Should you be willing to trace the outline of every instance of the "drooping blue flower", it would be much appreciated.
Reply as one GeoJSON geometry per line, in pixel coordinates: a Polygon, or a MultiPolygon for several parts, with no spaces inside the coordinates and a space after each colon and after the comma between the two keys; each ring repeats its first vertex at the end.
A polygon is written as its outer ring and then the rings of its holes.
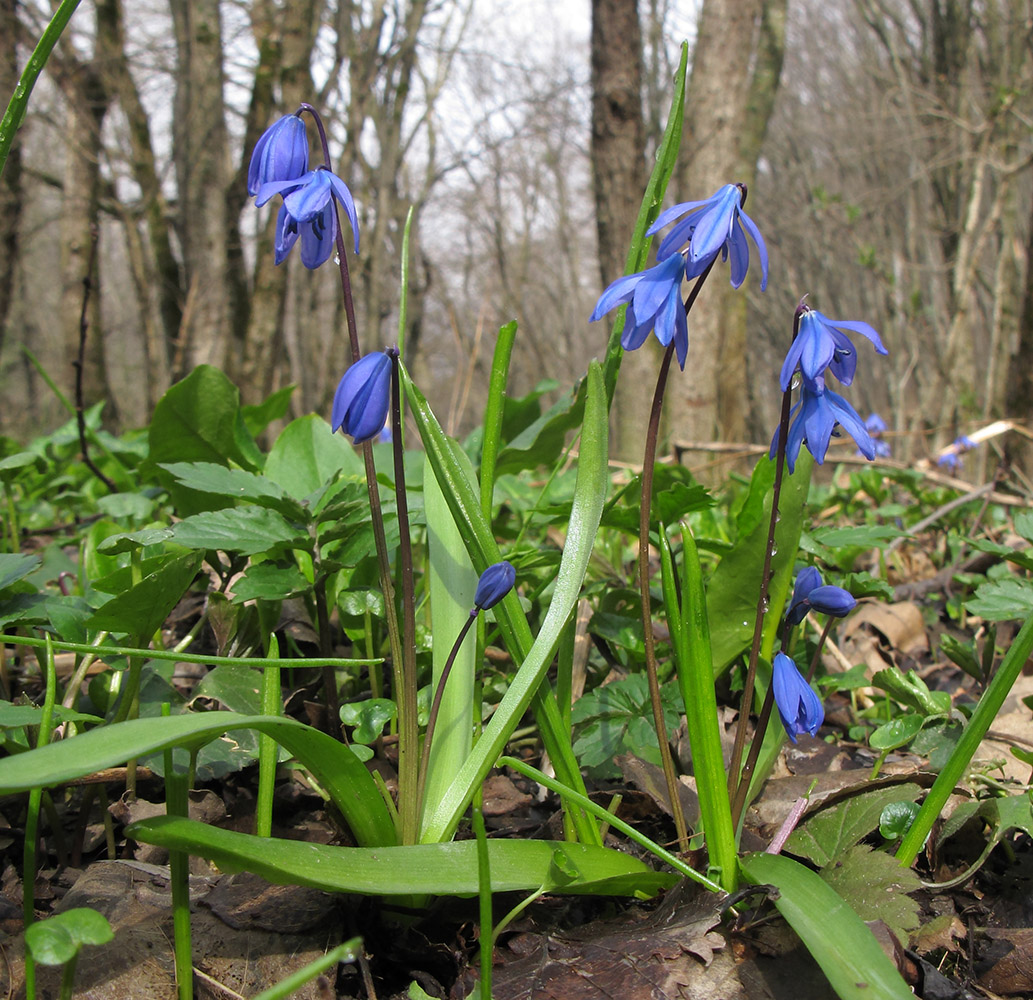
{"type": "Polygon", "coordinates": [[[508,561],[504,560],[490,566],[481,574],[475,594],[473,614],[480,610],[486,610],[491,608],[505,597],[514,586],[516,577],[516,570],[508,561]]]}
{"type": "Polygon", "coordinates": [[[793,627],[801,622],[811,610],[835,617],[845,617],[856,605],[856,600],[848,591],[840,587],[823,583],[820,573],[815,567],[805,567],[797,576],[790,605],[786,613],[786,622],[793,627]]]}
{"type": "Polygon", "coordinates": [[[753,221],[742,209],[745,188],[741,185],[727,183],[708,199],[678,204],[661,213],[647,232],[650,236],[676,220],[681,219],[662,240],[657,255],[661,261],[688,244],[686,255],[686,278],[690,280],[700,275],[721,252],[723,261],[730,259],[730,277],[732,285],[738,289],[747,275],[750,254],[746,236],[747,232],[756,246],[762,271],[761,290],[766,288],[768,273],[768,256],[763,237],[753,221]]]}
{"type": "Polygon", "coordinates": [[[264,132],[255,145],[249,166],[248,177],[248,194],[253,197],[257,195],[261,187],[265,183],[298,179],[307,172],[309,151],[307,132],[303,121],[298,115],[290,114],[279,119],[264,132]]]}
{"type": "MultiPolygon", "coordinates": [[[[889,443],[883,439],[882,435],[888,428],[881,416],[873,411],[865,421],[865,426],[872,438],[877,458],[886,458],[891,457],[891,449],[889,443]]],[[[859,450],[855,453],[859,456],[863,454],[859,450]]]]}
{"type": "Polygon", "coordinates": [[[824,719],[824,711],[821,701],[798,669],[794,661],[784,653],[780,652],[775,655],[773,663],[772,686],[775,703],[785,730],[791,741],[795,743],[799,734],[805,732],[815,736],[824,719]]]}
{"type": "Polygon", "coordinates": [[[382,352],[371,352],[349,367],[339,384],[334,397],[331,426],[334,432],[341,428],[358,444],[368,440],[379,434],[384,425],[390,400],[391,361],[388,355],[382,352]]]}
{"type": "Polygon", "coordinates": [[[284,200],[278,218],[275,248],[277,265],[283,261],[300,234],[302,241],[302,260],[308,268],[316,268],[330,256],[336,237],[336,217],[333,207],[334,199],[346,210],[353,232],[355,253],[359,252],[359,230],[356,210],[351,193],[342,180],[325,167],[319,167],[292,180],[271,181],[260,185],[255,204],[260,207],[277,194],[283,194],[284,200]]]}
{"type": "MultiPolygon", "coordinates": [[[[786,459],[791,474],[794,470],[801,446],[805,443],[818,465],[823,463],[831,438],[837,426],[841,426],[854,440],[862,454],[871,461],[875,455],[874,443],[862,420],[850,404],[840,395],[825,387],[823,379],[819,378],[812,382],[805,378],[801,385],[801,397],[791,412],[792,422],[789,429],[786,447],[786,459]]],[[[777,453],[778,433],[776,429],[769,453],[773,459],[777,453]]]]}
{"type": "Polygon", "coordinates": [[[867,323],[856,321],[831,320],[818,311],[802,305],[798,333],[787,354],[781,370],[780,382],[783,392],[789,388],[794,373],[798,367],[805,379],[813,380],[824,376],[826,369],[831,370],[841,384],[848,385],[852,382],[858,360],[852,342],[842,331],[847,330],[860,334],[870,340],[879,354],[888,354],[876,330],[867,323]]]}
{"type": "Polygon", "coordinates": [[[598,301],[590,317],[590,321],[596,321],[619,304],[628,303],[621,343],[624,350],[634,350],[642,345],[652,329],[661,344],[666,347],[673,338],[680,367],[684,369],[687,352],[688,338],[686,316],[681,297],[681,286],[685,271],[685,258],[678,252],[663,258],[652,268],[619,278],[608,286],[598,301]]]}

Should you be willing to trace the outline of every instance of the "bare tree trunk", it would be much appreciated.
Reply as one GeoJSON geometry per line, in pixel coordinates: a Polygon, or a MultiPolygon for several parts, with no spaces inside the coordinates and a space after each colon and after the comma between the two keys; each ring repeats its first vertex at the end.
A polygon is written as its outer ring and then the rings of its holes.
{"type": "Polygon", "coordinates": [[[185,371],[205,362],[222,368],[228,359],[230,334],[230,291],[228,280],[229,217],[226,205],[230,174],[223,96],[222,46],[219,0],[169,0],[175,31],[177,53],[174,108],[174,157],[178,189],[177,222],[183,253],[188,308],[184,312],[180,351],[185,371]]]}
{"type": "MultiPolygon", "coordinates": [[[[704,199],[723,184],[741,182],[751,185],[779,78],[784,47],[786,0],[705,0],[699,23],[686,104],[686,135],[691,146],[687,153],[679,199],[704,199]]],[[[683,439],[704,441],[718,439],[741,440],[745,437],[748,408],[745,404],[746,304],[743,289],[733,294],[727,283],[727,270],[719,264],[689,321],[689,377],[672,379],[672,429],[683,439]]],[[[757,283],[757,268],[751,268],[749,284],[757,283]]]]}
{"type": "MultiPolygon", "coordinates": [[[[83,402],[88,406],[108,396],[104,364],[104,333],[100,319],[100,267],[89,273],[94,241],[99,239],[100,158],[102,150],[101,129],[111,98],[103,71],[110,58],[114,39],[113,4],[108,0],[96,6],[97,30],[94,54],[88,63],[78,62],[66,47],[53,61],[57,79],[67,104],[64,135],[65,155],[60,233],[61,239],[61,290],[60,319],[66,359],[78,357],[81,332],[84,281],[89,279],[93,286],[86,318],[88,325],[82,369],[83,402]]],[[[64,380],[70,387],[75,376],[70,368],[64,380]]]]}
{"type": "MultiPolygon", "coordinates": [[[[11,310],[15,271],[18,259],[20,222],[22,201],[21,166],[21,143],[13,142],[0,181],[0,350],[4,343],[8,316],[11,310]]],[[[18,80],[19,72],[16,41],[19,34],[16,10],[18,0],[0,0],[0,96],[13,94],[18,80]]]]}
{"type": "MultiPolygon", "coordinates": [[[[645,184],[644,127],[642,101],[643,69],[641,32],[636,0],[592,0],[591,66],[592,102],[591,154],[598,239],[598,256],[603,287],[624,274],[629,246],[645,184]]],[[[613,456],[629,462],[640,456],[652,400],[646,387],[655,383],[661,351],[652,337],[641,349],[624,355],[613,404],[613,456]]]]}

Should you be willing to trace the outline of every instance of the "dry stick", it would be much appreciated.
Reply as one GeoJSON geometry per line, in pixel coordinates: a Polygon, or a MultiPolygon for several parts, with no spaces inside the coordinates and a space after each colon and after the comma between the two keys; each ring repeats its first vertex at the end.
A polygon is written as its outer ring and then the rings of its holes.
{"type": "Polygon", "coordinates": [[[76,416],[83,463],[106,487],[112,493],[118,492],[118,486],[95,465],[89,455],[84,412],[85,408],[84,399],[83,374],[85,362],[85,348],[89,324],[88,317],[88,305],[93,283],[93,274],[95,268],[99,235],[97,227],[92,225],[90,237],[90,249],[85,275],[83,279],[83,292],[80,323],[78,354],[72,366],[76,369],[75,386],[76,416]]]}

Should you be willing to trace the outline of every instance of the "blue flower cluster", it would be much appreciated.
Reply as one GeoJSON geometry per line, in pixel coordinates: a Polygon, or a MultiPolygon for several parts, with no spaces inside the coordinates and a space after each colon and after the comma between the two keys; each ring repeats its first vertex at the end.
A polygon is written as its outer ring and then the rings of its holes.
{"type": "Polygon", "coordinates": [[[335,245],[338,225],[335,201],[345,209],[353,231],[355,252],[359,251],[359,229],[354,201],[346,185],[326,165],[308,170],[308,138],[305,126],[298,114],[291,114],[280,119],[266,130],[256,144],[249,166],[248,193],[256,199],[256,206],[262,206],[277,194],[284,198],[277,217],[274,251],[276,265],[283,262],[300,237],[302,263],[309,269],[317,268],[328,259],[335,245]]]}
{"type": "Polygon", "coordinates": [[[730,280],[733,287],[739,288],[747,275],[750,256],[747,232],[756,246],[762,271],[761,289],[767,288],[768,260],[765,243],[756,225],[742,209],[745,192],[743,185],[727,184],[706,200],[681,203],[663,212],[647,232],[652,235],[679,219],[659,245],[656,266],[619,278],[606,288],[591,314],[590,321],[595,321],[620,304],[628,303],[621,343],[624,350],[635,350],[643,344],[651,330],[665,348],[673,339],[680,368],[684,369],[688,344],[686,314],[681,298],[682,281],[699,277],[720,257],[730,261],[730,280]]]}
{"type": "MultiPolygon", "coordinates": [[[[792,658],[783,652],[775,654],[772,666],[772,690],[776,707],[787,734],[794,743],[803,731],[815,736],[824,719],[824,711],[820,699],[800,672],[792,658]]],[[[798,573],[785,619],[788,628],[800,624],[811,610],[838,618],[845,617],[856,605],[856,600],[844,589],[837,586],[824,584],[817,568],[809,566],[798,573]]]]}
{"type": "MultiPolygon", "coordinates": [[[[790,474],[794,470],[801,446],[805,444],[818,463],[823,463],[831,438],[840,426],[854,439],[861,454],[870,460],[877,454],[876,445],[865,423],[846,399],[826,386],[826,376],[830,373],[845,387],[852,382],[856,370],[857,356],[852,343],[844,331],[854,332],[870,340],[879,354],[888,354],[876,330],[865,322],[830,319],[802,302],[797,310],[798,325],[797,334],[787,354],[781,370],[780,383],[783,392],[789,391],[799,373],[800,397],[792,411],[785,452],[790,474]]],[[[779,441],[777,430],[770,449],[771,458],[775,457],[779,441]]]]}

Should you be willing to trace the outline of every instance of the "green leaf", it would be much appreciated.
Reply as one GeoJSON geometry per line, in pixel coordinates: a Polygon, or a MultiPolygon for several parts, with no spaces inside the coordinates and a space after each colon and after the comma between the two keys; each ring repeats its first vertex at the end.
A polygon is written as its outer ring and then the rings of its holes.
{"type": "Polygon", "coordinates": [[[186,518],[175,525],[173,531],[175,542],[186,547],[205,550],[210,549],[252,555],[263,553],[273,554],[296,548],[305,549],[311,548],[311,538],[298,526],[289,522],[278,512],[262,507],[242,507],[203,512],[186,518]]]}
{"type": "Polygon", "coordinates": [[[150,460],[156,463],[186,461],[212,462],[224,465],[231,461],[248,468],[258,467],[251,454],[254,443],[241,438],[239,426],[240,419],[239,390],[222,372],[208,365],[201,365],[169,389],[155,407],[148,434],[150,460]]]}
{"type": "Polygon", "coordinates": [[[818,529],[813,532],[813,538],[823,546],[834,549],[852,547],[859,547],[867,549],[881,547],[893,539],[904,536],[908,533],[892,525],[875,524],[838,528],[818,529]]]}
{"type": "Polygon", "coordinates": [[[192,463],[165,463],[160,466],[186,487],[201,492],[213,494],[232,501],[247,500],[260,506],[276,510],[288,518],[300,521],[306,520],[308,516],[304,508],[295,500],[287,496],[282,488],[266,476],[257,475],[242,469],[231,469],[215,463],[196,462],[192,463]]]}
{"type": "Polygon", "coordinates": [[[146,638],[152,636],[162,625],[169,614],[180,600],[196,575],[202,560],[202,553],[188,552],[177,555],[162,557],[160,565],[141,579],[139,583],[118,594],[104,604],[89,618],[89,628],[108,630],[146,638]]]}
{"type": "Polygon", "coordinates": [[[865,921],[883,920],[903,942],[908,940],[910,932],[918,928],[920,905],[908,894],[921,889],[921,881],[913,870],[901,866],[892,855],[873,850],[864,844],[849,849],[842,858],[822,871],[821,878],[865,921]]]}
{"type": "Polygon", "coordinates": [[[254,438],[258,438],[266,429],[271,422],[282,419],[288,411],[291,396],[296,387],[292,384],[275,391],[261,403],[256,405],[246,405],[241,408],[241,415],[246,429],[254,438]]]}
{"type": "Polygon", "coordinates": [[[877,788],[826,807],[809,818],[792,833],[785,847],[792,854],[807,858],[822,868],[842,858],[849,849],[878,827],[883,810],[892,802],[914,802],[922,792],[917,784],[899,784],[877,788]]]}
{"type": "Polygon", "coordinates": [[[238,665],[230,666],[225,664],[217,666],[203,677],[194,690],[190,703],[192,705],[200,698],[212,699],[230,711],[242,714],[255,715],[261,714],[261,670],[248,665],[245,660],[238,665]]]}
{"type": "Polygon", "coordinates": [[[1009,577],[998,581],[988,581],[977,588],[975,597],[965,603],[969,614],[978,616],[991,621],[1003,621],[1015,619],[1025,619],[1033,613],[1033,581],[1020,578],[1009,577]]]}
{"type": "MultiPolygon", "coordinates": [[[[162,816],[132,824],[125,833],[133,839],[175,850],[183,850],[210,859],[225,870],[249,870],[277,884],[303,885],[329,891],[377,895],[476,895],[479,888],[476,841],[367,848],[350,848],[255,837],[176,817],[162,816]]],[[[545,887],[571,893],[623,895],[651,894],[675,881],[671,876],[656,872],[627,854],[602,847],[541,840],[488,840],[493,892],[526,892],[545,887]],[[557,869],[571,880],[557,883],[557,869]]]]}
{"type": "Polygon", "coordinates": [[[19,553],[0,553],[0,591],[33,572],[41,564],[38,556],[19,553]]]}
{"type": "Polygon", "coordinates": [[[824,972],[840,1000],[913,1000],[914,995],[860,917],[814,872],[784,856],[767,854],[751,854],[741,860],[740,865],[746,880],[756,884],[773,884],[780,890],[774,905],[796,932],[824,972]]]}
{"type": "Polygon", "coordinates": [[[300,500],[316,492],[337,474],[364,477],[364,465],[362,459],[342,435],[335,435],[325,420],[314,414],[294,420],[281,432],[267,458],[264,470],[266,477],[283,488],[290,496],[300,500]]]}
{"type": "MultiPolygon", "coordinates": [[[[715,675],[723,672],[752,642],[763,565],[768,535],[775,463],[763,457],[754,469],[748,497],[740,518],[740,533],[734,548],[722,557],[707,586],[707,604],[715,675]]],[[[776,552],[771,561],[772,576],[769,591],[769,609],[761,655],[770,660],[774,637],[791,584],[798,550],[813,462],[808,453],[802,453],[793,474],[784,476],[775,535],[776,552]]]]}
{"type": "Polygon", "coordinates": [[[932,692],[921,678],[913,671],[909,671],[905,674],[893,667],[875,672],[872,678],[872,685],[885,691],[902,704],[912,708],[926,716],[943,715],[949,714],[951,710],[951,699],[948,692],[932,692]]]}
{"type": "Polygon", "coordinates": [[[583,392],[579,391],[574,398],[568,393],[544,414],[503,447],[496,459],[495,477],[553,464],[562,452],[568,432],[577,427],[583,417],[584,399],[583,392]]]}
{"type": "Polygon", "coordinates": [[[873,731],[869,738],[869,744],[872,748],[881,752],[890,751],[905,746],[911,742],[922,728],[924,719],[919,715],[908,714],[894,719],[873,731]]]}
{"type": "Polygon", "coordinates": [[[82,907],[67,910],[32,924],[26,929],[25,940],[33,958],[41,964],[51,966],[64,965],[75,957],[83,945],[100,945],[112,940],[114,935],[108,920],[100,913],[92,908],[82,907]]]}
{"type": "Polygon", "coordinates": [[[887,805],[880,814],[879,827],[880,834],[885,840],[897,841],[906,833],[918,812],[918,804],[911,802],[895,802],[887,805]]]}
{"type": "MultiPolygon", "coordinates": [[[[6,729],[40,725],[43,714],[43,708],[32,705],[15,705],[8,701],[0,701],[0,729],[6,729]]],[[[55,705],[52,710],[52,718],[56,724],[72,721],[75,722],[102,723],[103,719],[97,716],[83,713],[55,705]]]]}
{"type": "Polygon", "coordinates": [[[395,828],[372,777],[350,749],[325,734],[289,718],[239,715],[232,712],[211,712],[134,720],[105,726],[22,754],[0,759],[0,795],[26,791],[35,787],[51,787],[139,757],[179,746],[202,745],[228,731],[252,728],[272,736],[312,773],[344,815],[358,843],[371,846],[396,843],[395,828]]]}
{"type": "Polygon", "coordinates": [[[124,532],[108,536],[96,546],[96,551],[105,555],[117,555],[123,553],[131,552],[151,546],[160,545],[173,537],[171,528],[162,527],[160,528],[147,528],[132,532],[124,532]]]}
{"type": "Polygon", "coordinates": [[[282,567],[267,563],[251,564],[242,576],[233,582],[233,603],[240,603],[250,600],[264,600],[271,601],[280,600],[310,591],[313,585],[304,574],[295,566],[282,567]]]}
{"type": "Polygon", "coordinates": [[[381,735],[385,727],[397,717],[397,708],[393,700],[382,698],[373,698],[364,701],[346,704],[340,707],[340,718],[343,723],[354,728],[352,737],[355,742],[366,745],[372,745],[381,735]]]}

